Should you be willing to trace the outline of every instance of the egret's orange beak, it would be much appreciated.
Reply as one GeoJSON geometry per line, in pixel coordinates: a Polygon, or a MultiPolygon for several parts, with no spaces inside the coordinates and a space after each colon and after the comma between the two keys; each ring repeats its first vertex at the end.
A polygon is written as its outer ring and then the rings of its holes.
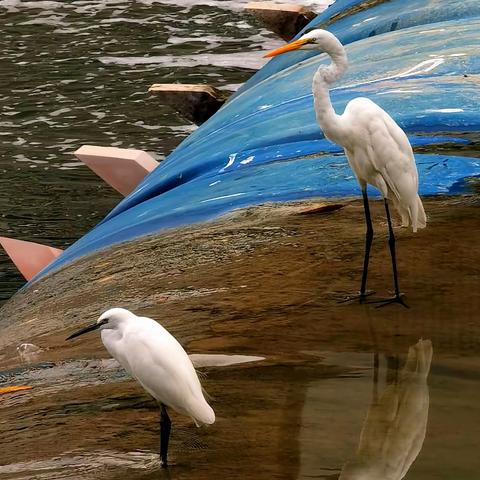
{"type": "Polygon", "coordinates": [[[265,57],[263,58],[268,58],[276,56],[284,53],[290,51],[296,50],[300,48],[307,43],[309,43],[309,39],[299,39],[295,41],[294,41],[274,50],[269,52],[263,56],[265,57]]]}

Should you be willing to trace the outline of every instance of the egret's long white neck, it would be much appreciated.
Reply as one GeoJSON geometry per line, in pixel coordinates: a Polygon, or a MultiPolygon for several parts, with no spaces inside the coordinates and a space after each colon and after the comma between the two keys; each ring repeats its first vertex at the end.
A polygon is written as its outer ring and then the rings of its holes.
{"type": "Polygon", "coordinates": [[[314,106],[317,120],[326,137],[335,142],[341,144],[343,127],[338,115],[335,112],[330,99],[329,89],[332,84],[343,76],[348,67],[348,62],[344,47],[336,38],[333,38],[321,49],[331,57],[331,63],[327,66],[321,65],[313,77],[312,89],[314,100],[314,106]]]}

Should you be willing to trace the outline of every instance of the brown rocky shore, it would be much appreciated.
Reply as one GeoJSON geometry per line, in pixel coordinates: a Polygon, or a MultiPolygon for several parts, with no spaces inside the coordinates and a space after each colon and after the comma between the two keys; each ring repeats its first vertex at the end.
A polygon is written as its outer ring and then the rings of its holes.
{"type": "MultiPolygon", "coordinates": [[[[411,478],[475,478],[480,467],[474,441],[478,438],[478,354],[480,347],[478,245],[480,241],[479,198],[465,197],[425,199],[429,227],[417,233],[396,226],[400,285],[410,309],[396,304],[376,309],[374,304],[338,303],[343,297],[358,290],[363,256],[364,227],[361,201],[344,201],[342,209],[326,208],[318,202],[266,205],[233,213],[214,222],[183,228],[124,244],[80,260],[44,278],[15,295],[0,311],[0,379],[3,385],[31,385],[33,389],[2,397],[0,431],[0,478],[121,479],[209,479],[213,477],[251,479],[337,478],[341,469],[356,451],[362,424],[371,405],[372,379],[395,383],[408,351],[423,338],[433,345],[433,363],[429,381],[431,401],[427,437],[411,478]],[[95,320],[103,310],[116,305],[156,318],[180,340],[189,353],[253,354],[266,360],[234,366],[209,368],[203,381],[218,419],[210,429],[195,429],[187,418],[173,414],[172,475],[160,471],[158,460],[158,409],[139,386],[113,364],[96,334],[69,343],[64,340],[74,330],[95,320]],[[27,341],[42,349],[32,364],[22,364],[15,347],[27,341]],[[439,455],[443,456],[442,477],[437,477],[439,455]],[[374,371],[375,362],[380,368],[379,378],[374,371]]],[[[372,202],[375,233],[368,287],[384,298],[393,285],[382,202],[372,202]]]]}
{"type": "MultiPolygon", "coordinates": [[[[263,338],[262,347],[270,352],[281,349],[282,337],[288,327],[292,327],[298,336],[311,321],[320,334],[313,341],[330,343],[330,326],[351,331],[351,343],[363,342],[362,326],[365,319],[386,322],[393,328],[397,325],[410,325],[414,335],[421,336],[425,319],[454,326],[460,322],[468,325],[479,306],[478,284],[480,271],[477,246],[480,242],[480,220],[477,196],[424,199],[429,221],[427,228],[414,234],[408,229],[396,227],[400,285],[410,309],[395,305],[375,310],[372,305],[340,304],[339,299],[358,290],[363,257],[364,227],[362,203],[357,200],[343,203],[343,209],[328,209],[318,202],[298,202],[287,204],[271,204],[238,211],[216,221],[174,230],[122,244],[82,259],[40,280],[14,296],[0,311],[1,342],[5,359],[10,358],[11,349],[21,341],[40,342],[54,348],[55,341],[81,325],[95,320],[102,311],[113,306],[121,306],[159,319],[174,332],[177,327],[187,332],[187,342],[192,338],[205,349],[215,349],[219,332],[226,334],[238,330],[227,342],[245,350],[257,338],[263,338]],[[212,320],[216,324],[214,332],[208,325],[212,320]]],[[[391,267],[387,242],[386,223],[381,202],[373,201],[372,206],[375,233],[368,286],[384,298],[392,288],[391,267]]]]}

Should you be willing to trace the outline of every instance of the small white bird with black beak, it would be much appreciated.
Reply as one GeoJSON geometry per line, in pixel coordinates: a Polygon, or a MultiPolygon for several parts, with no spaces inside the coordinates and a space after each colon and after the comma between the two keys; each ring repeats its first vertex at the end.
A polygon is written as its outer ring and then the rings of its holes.
{"type": "Polygon", "coordinates": [[[167,457],[171,423],[166,406],[178,412],[191,417],[197,426],[215,423],[215,413],[205,399],[200,382],[191,360],[181,345],[167,330],[154,320],[146,317],[140,317],[125,309],[114,308],[103,313],[95,324],[86,327],[69,336],[66,341],[96,329],[101,331],[102,342],[108,351],[143,388],[160,403],[160,456],[162,467],[167,468],[167,457]]]}

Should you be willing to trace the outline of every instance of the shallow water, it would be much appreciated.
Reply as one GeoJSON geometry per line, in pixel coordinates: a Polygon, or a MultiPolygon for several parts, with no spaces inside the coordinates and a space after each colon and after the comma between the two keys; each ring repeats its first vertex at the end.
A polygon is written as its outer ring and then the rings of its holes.
{"type": "MultiPolygon", "coordinates": [[[[370,344],[364,349],[352,349],[349,337],[339,334],[329,350],[312,348],[312,341],[288,342],[290,350],[256,362],[202,369],[206,376],[203,380],[217,414],[216,424],[198,430],[186,419],[173,414],[172,465],[168,473],[160,469],[158,458],[158,407],[110,360],[73,360],[35,367],[9,376],[9,384],[31,384],[34,390],[4,396],[0,405],[1,479],[119,479],[123,478],[144,479],[170,478],[299,479],[383,480],[418,479],[477,479],[480,463],[475,451],[480,432],[480,407],[472,399],[478,397],[480,378],[477,367],[480,357],[468,350],[462,352],[462,342],[441,342],[442,332],[432,332],[438,342],[437,346],[428,340],[412,340],[412,334],[399,328],[392,337],[391,329],[372,323],[370,327],[370,344]],[[429,376],[429,347],[434,353],[429,376]],[[410,350],[409,368],[404,365],[410,350]]],[[[52,355],[45,351],[43,359],[52,355]]],[[[87,343],[99,341],[91,338],[87,343]]]]}
{"type": "MultiPolygon", "coordinates": [[[[479,267],[471,245],[478,243],[478,199],[426,199],[430,227],[417,235],[397,228],[400,279],[410,308],[338,303],[338,298],[357,287],[362,256],[363,213],[360,200],[328,214],[276,215],[273,207],[254,210],[233,221],[194,227],[125,245],[102,255],[100,269],[95,258],[39,282],[36,286],[13,299],[1,312],[0,386],[31,385],[31,390],[0,396],[0,479],[116,479],[195,478],[388,480],[426,480],[477,479],[480,468],[477,445],[480,432],[479,378],[480,326],[477,320],[479,267]],[[135,382],[131,381],[107,356],[98,336],[90,335],[66,343],[64,338],[92,320],[103,307],[121,301],[134,311],[158,319],[205,365],[205,354],[252,355],[265,360],[227,365],[224,357],[211,357],[217,366],[203,366],[201,378],[216,413],[215,425],[197,430],[189,420],[173,413],[172,468],[164,473],[158,463],[158,408],[135,382]],[[43,350],[22,347],[33,356],[22,361],[9,339],[36,344],[43,350]],[[407,355],[417,344],[417,355],[405,371],[407,355]],[[428,348],[433,351],[430,375],[428,348]],[[421,357],[419,347],[421,338],[425,353],[421,357]]],[[[379,202],[372,202],[375,236],[369,284],[382,297],[390,284],[389,258],[379,202]]],[[[277,210],[302,211],[306,208],[290,205],[277,210]]]]}

